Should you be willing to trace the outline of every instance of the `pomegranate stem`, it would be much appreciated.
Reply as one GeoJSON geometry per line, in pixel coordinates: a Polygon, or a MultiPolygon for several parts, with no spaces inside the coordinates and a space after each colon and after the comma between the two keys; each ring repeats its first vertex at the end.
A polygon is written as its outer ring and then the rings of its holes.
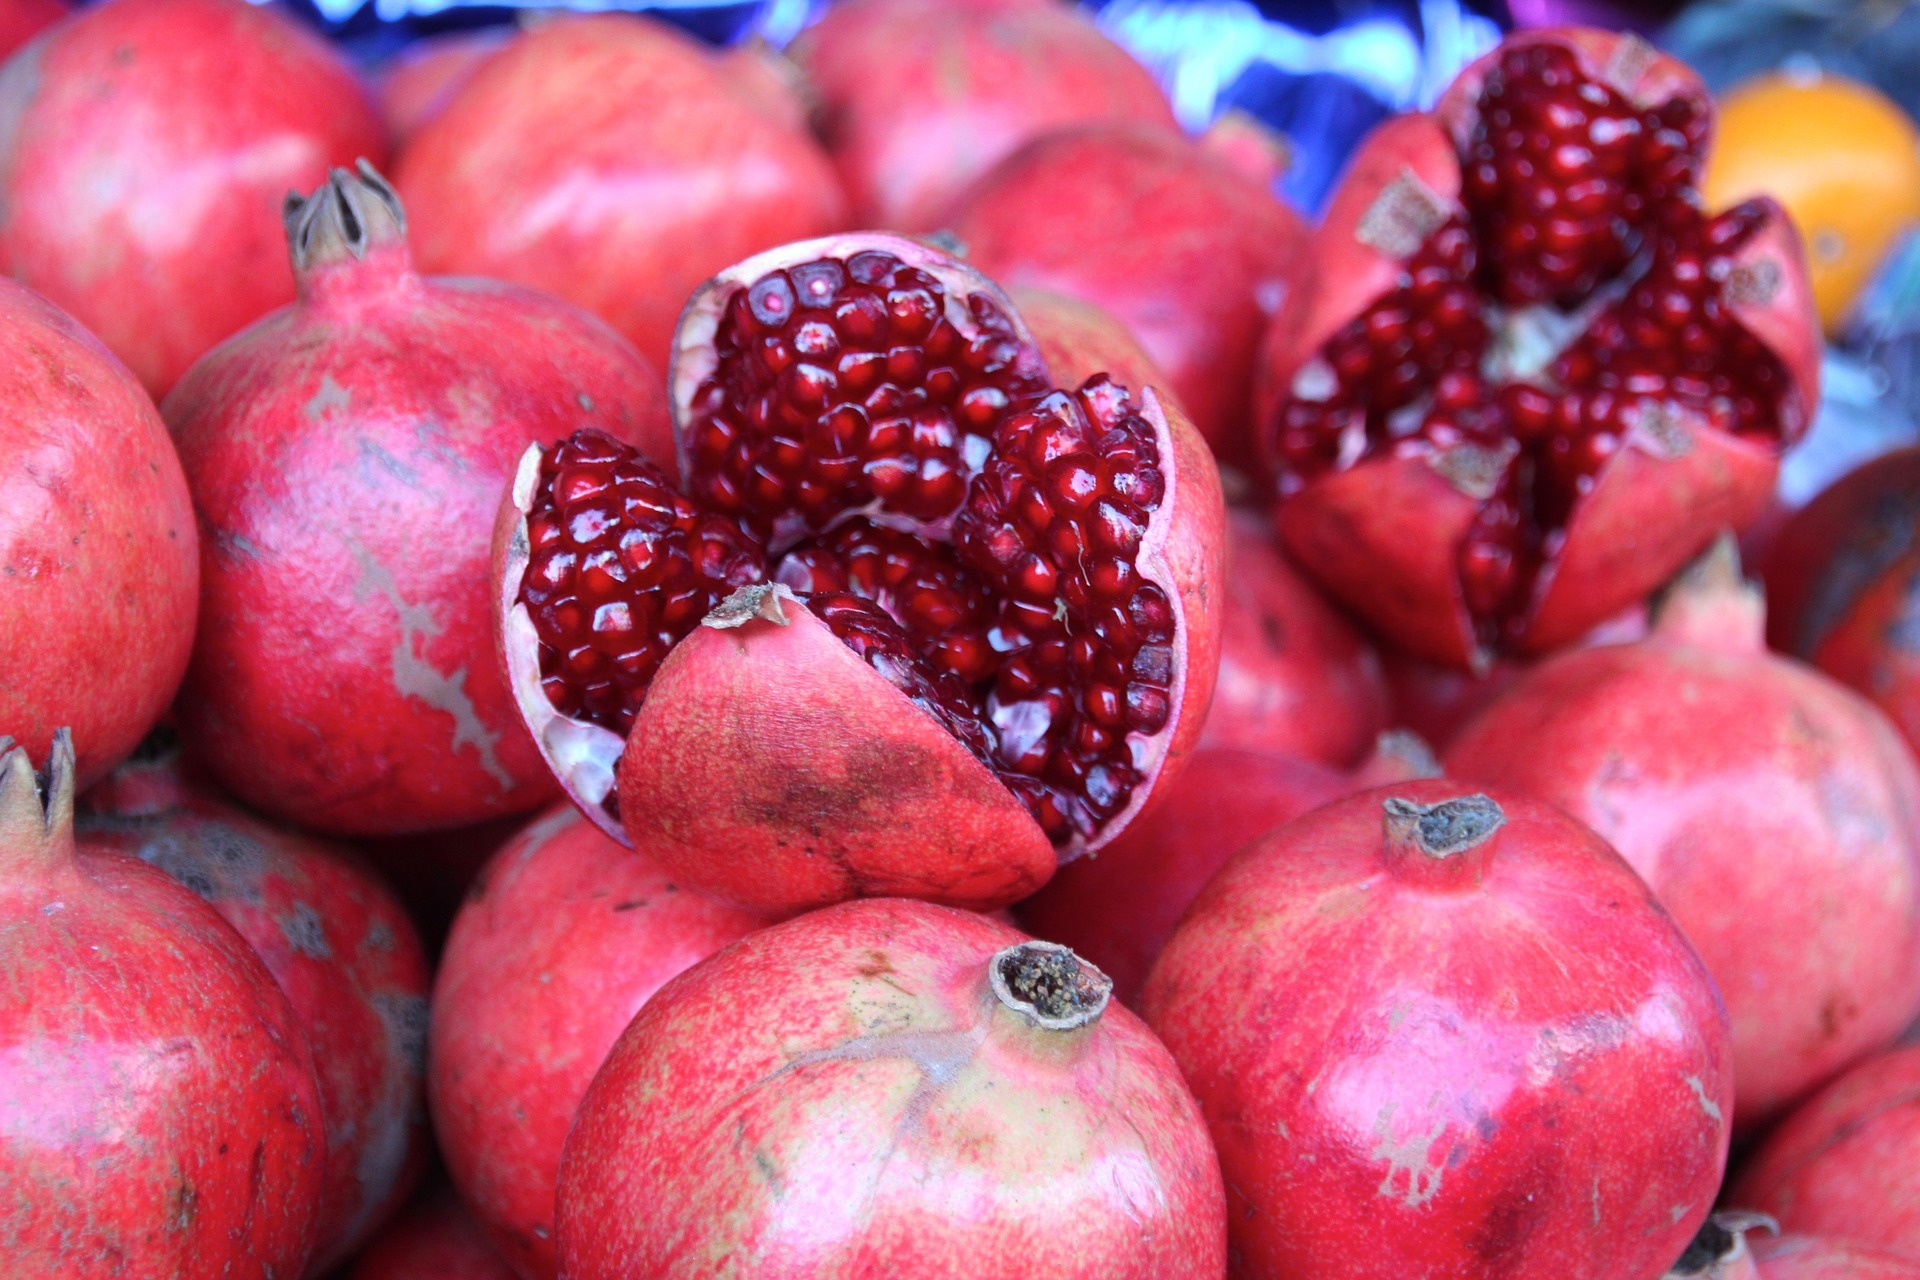
{"type": "Polygon", "coordinates": [[[989,964],[990,987],[1002,1004],[1045,1030],[1072,1030],[1094,1024],[1107,1006],[1112,990],[1112,979],[1063,945],[1033,940],[1011,946],[996,953],[989,964]]]}
{"type": "Polygon", "coordinates": [[[72,865],[74,850],[72,826],[74,794],[74,758],[70,731],[63,728],[56,732],[49,755],[45,802],[26,749],[0,737],[0,875],[21,877],[58,870],[72,865]]]}

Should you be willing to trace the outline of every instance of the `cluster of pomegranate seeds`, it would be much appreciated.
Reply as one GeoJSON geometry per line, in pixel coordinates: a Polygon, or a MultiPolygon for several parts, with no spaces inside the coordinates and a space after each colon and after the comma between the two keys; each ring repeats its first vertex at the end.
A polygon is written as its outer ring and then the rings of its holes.
{"type": "Polygon", "coordinates": [[[548,453],[528,522],[532,556],[521,593],[541,642],[546,692],[558,711],[625,734],[666,652],[736,587],[771,580],[789,587],[831,631],[998,774],[1055,841],[1092,836],[1127,805],[1142,776],[1128,734],[1158,734],[1171,716],[1175,629],[1172,601],[1136,567],[1151,517],[1167,496],[1154,428],[1121,387],[1100,376],[1076,392],[1048,391],[1007,317],[978,296],[968,303],[968,337],[948,319],[949,296],[933,276],[874,251],[771,273],[729,299],[719,327],[717,370],[699,391],[690,439],[689,497],[630,449],[597,432],[581,433],[548,453]]]}
{"type": "Polygon", "coordinates": [[[543,457],[539,503],[527,518],[530,559],[520,592],[540,640],[543,688],[558,712],[625,733],[648,684],[667,652],[735,588],[765,579],[765,551],[732,520],[701,510],[672,488],[665,474],[630,447],[598,430],[586,429],[558,444],[543,457]]]}
{"type": "Polygon", "coordinates": [[[966,336],[947,313],[953,302],[939,279],[884,252],[868,251],[840,260],[829,258],[770,273],[731,298],[715,337],[718,366],[696,393],[687,447],[693,467],[693,497],[778,542],[797,530],[821,530],[841,513],[878,500],[890,511],[921,522],[941,519],[958,507],[1001,419],[1046,391],[1039,364],[993,301],[975,294],[964,307],[974,336],[966,336]]]}
{"type": "Polygon", "coordinates": [[[1470,489],[1484,501],[1457,552],[1462,594],[1486,642],[1499,642],[1523,624],[1538,572],[1556,554],[1572,509],[1635,428],[1657,436],[1684,409],[1725,433],[1775,439],[1801,425],[1783,420],[1789,375],[1774,354],[1740,325],[1727,302],[1739,289],[1770,286],[1736,277],[1734,259],[1763,222],[1761,206],[1749,203],[1707,219],[1692,195],[1708,121],[1678,98],[1643,112],[1612,87],[1585,76],[1564,46],[1531,43],[1507,50],[1487,73],[1478,127],[1462,158],[1464,217],[1390,188],[1381,204],[1423,233],[1395,286],[1334,334],[1300,372],[1275,424],[1280,493],[1285,497],[1326,472],[1385,455],[1448,453],[1455,464],[1477,472],[1470,489]]]}

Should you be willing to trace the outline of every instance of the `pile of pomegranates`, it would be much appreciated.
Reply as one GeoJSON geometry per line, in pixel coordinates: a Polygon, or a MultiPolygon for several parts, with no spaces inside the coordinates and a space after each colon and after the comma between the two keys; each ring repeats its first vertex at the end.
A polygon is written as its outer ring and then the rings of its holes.
{"type": "Polygon", "coordinates": [[[789,43],[713,47],[663,20],[615,12],[444,32],[367,67],[282,12],[236,0],[16,0],[0,18],[0,695],[0,1274],[100,1280],[1920,1280],[1920,680],[1913,679],[1920,452],[1882,457],[1779,523],[1750,582],[1734,551],[1816,408],[1819,344],[1797,232],[1770,199],[1709,209],[1698,192],[1714,105],[1697,75],[1633,36],[1572,27],[1514,34],[1362,143],[1316,221],[1276,197],[1287,143],[1233,112],[1201,129],[1091,14],[1053,0],[838,0],[789,43]]]}

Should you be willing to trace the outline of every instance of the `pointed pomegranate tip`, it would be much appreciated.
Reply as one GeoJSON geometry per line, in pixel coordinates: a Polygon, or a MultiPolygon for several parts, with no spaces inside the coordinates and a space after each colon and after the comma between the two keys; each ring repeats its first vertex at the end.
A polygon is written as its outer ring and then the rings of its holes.
{"type": "Polygon", "coordinates": [[[713,607],[703,620],[702,625],[716,629],[736,629],[755,619],[786,627],[790,623],[782,602],[801,605],[799,597],[783,583],[751,584],[740,588],[713,607]]]}
{"type": "Polygon", "coordinates": [[[25,749],[9,737],[0,737],[0,871],[19,876],[55,871],[71,865],[74,850],[73,827],[75,764],[70,729],[56,729],[49,753],[44,790],[25,749]]]}
{"type": "Polygon", "coordinates": [[[294,274],[304,283],[309,274],[348,260],[361,261],[377,249],[391,249],[407,254],[406,221],[403,206],[389,182],[363,157],[352,170],[333,168],[326,181],[308,197],[289,192],[283,213],[294,274]]]}
{"type": "Polygon", "coordinates": [[[1364,785],[1378,786],[1406,780],[1439,778],[1444,774],[1441,764],[1429,743],[1416,732],[1404,728],[1384,730],[1377,735],[1373,751],[1356,772],[1355,780],[1364,785]]]}
{"type": "Polygon", "coordinates": [[[1690,1277],[1703,1277],[1707,1280],[1747,1280],[1756,1274],[1745,1239],[1747,1231],[1762,1229],[1777,1235],[1779,1227],[1775,1220],[1767,1215],[1745,1211],[1717,1212],[1708,1217],[1680,1257],[1663,1280],[1685,1280],[1690,1277]]]}
{"type": "Polygon", "coordinates": [[[1651,607],[1651,633],[1663,641],[1729,653],[1760,653],[1765,647],[1765,597],[1758,583],[1744,576],[1736,540],[1732,532],[1723,532],[1706,551],[1678,574],[1657,596],[1651,607]]]}
{"type": "Polygon", "coordinates": [[[991,989],[1003,1006],[1045,1030],[1062,1031],[1087,1027],[1098,1020],[1109,1002],[1113,986],[1112,979],[1067,947],[1045,941],[1029,941],[1006,947],[994,955],[988,967],[991,989]]]}

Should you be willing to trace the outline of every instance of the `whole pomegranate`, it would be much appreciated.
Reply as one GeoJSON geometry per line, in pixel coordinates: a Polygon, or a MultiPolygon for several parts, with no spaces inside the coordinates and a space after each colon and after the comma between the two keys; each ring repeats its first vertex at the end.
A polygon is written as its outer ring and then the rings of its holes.
{"type": "Polygon", "coordinates": [[[78,785],[90,785],[130,753],[167,708],[186,668],[194,637],[199,576],[196,528],[188,490],[165,425],[129,372],[72,319],[27,289],[0,280],[0,649],[6,669],[0,680],[0,726],[34,756],[45,758],[57,726],[70,725],[77,745],[78,785]]]}
{"type": "Polygon", "coordinates": [[[829,162],[813,139],[751,99],[708,51],[656,19],[612,14],[544,21],[489,58],[406,143],[395,180],[415,220],[415,252],[428,270],[490,275],[543,289],[599,314],[632,340],[650,360],[664,360],[679,311],[697,284],[730,262],[791,239],[838,230],[847,222],[845,200],[829,162]]]}
{"type": "Polygon", "coordinates": [[[0,60],[9,57],[42,30],[67,15],[68,7],[60,0],[4,0],[0,5],[0,60]]]}
{"type": "Polygon", "coordinates": [[[1102,377],[1058,391],[1009,301],[979,273],[920,242],[871,232],[786,246],[728,269],[694,296],[677,337],[671,384],[685,486],[622,444],[591,431],[525,456],[496,530],[502,651],[523,717],[569,792],[604,829],[652,853],[679,883],[773,915],[858,896],[908,896],[989,910],[1023,898],[1047,879],[1059,859],[1099,848],[1123,829],[1197,737],[1217,668],[1217,639],[1207,601],[1220,579],[1221,495],[1211,456],[1178,411],[1102,377]]]}
{"type": "Polygon", "coordinates": [[[268,826],[186,779],[180,769],[177,747],[157,733],[142,751],[82,797],[75,830],[87,845],[131,855],[165,872],[207,900],[255,951],[285,994],[312,1051],[326,1146],[326,1171],[309,1274],[322,1274],[365,1242],[408,1196],[424,1165],[428,1149],[423,1090],[429,971],[420,942],[401,904],[370,870],[345,848],[268,826]]]}
{"type": "Polygon", "coordinates": [[[1920,1280],[1920,1262],[1855,1242],[1828,1238],[1791,1235],[1757,1243],[1754,1250],[1760,1280],[1920,1280]]]}
{"type": "Polygon", "coordinates": [[[1266,187],[1179,133],[1139,122],[1100,122],[1041,136],[1006,158],[967,189],[944,221],[968,246],[971,261],[1004,285],[1040,285],[1096,302],[1129,327],[1162,370],[1203,436],[1222,460],[1245,462],[1252,451],[1246,434],[1253,367],[1270,311],[1279,301],[1307,238],[1304,223],[1266,187]]]}
{"type": "Polygon", "coordinates": [[[1865,1053],[1890,1045],[1920,1010],[1920,770],[1884,718],[1857,696],[1808,668],[1765,652],[1761,595],[1742,579],[1730,538],[1665,593],[1646,641],[1565,652],[1532,669],[1461,732],[1444,756],[1450,775],[1523,791],[1557,805],[1605,837],[1638,871],[1698,949],[1727,1003],[1732,1025],[1740,1127],[1751,1128],[1865,1053]]]}
{"type": "Polygon", "coordinates": [[[1699,959],[1629,867],[1598,838],[1549,807],[1509,793],[1479,794],[1449,780],[1406,781],[1338,801],[1299,818],[1237,856],[1208,885],[1157,959],[1142,1004],[1193,1087],[1223,1160],[1238,1280],[1566,1278],[1570,1280],[1655,1280],[1679,1257],[1710,1209],[1727,1157],[1733,1081],[1725,1012],[1699,959]]]}
{"type": "Polygon", "coordinates": [[[516,1272],[490,1246],[485,1234],[450,1190],[441,1186],[421,1196],[384,1229],[347,1272],[342,1280],[516,1280],[516,1272]]]}
{"type": "Polygon", "coordinates": [[[1243,748],[1341,767],[1353,764],[1390,720],[1388,698],[1379,656],[1346,616],[1328,603],[1275,549],[1269,527],[1254,513],[1234,510],[1228,519],[1223,599],[1220,605],[1220,671],[1201,741],[1203,746],[1243,748]]]}
{"type": "Polygon", "coordinates": [[[1766,564],[1770,638],[1775,648],[1808,661],[1881,707],[1912,745],[1920,746],[1920,569],[1920,448],[1908,448],[1872,460],[1840,479],[1787,521],[1766,564]]]}
{"type": "Polygon", "coordinates": [[[650,857],[615,843],[568,805],[541,816],[498,852],[475,882],[450,935],[435,984],[430,1083],[436,1132],[446,1169],[495,1247],[525,1278],[551,1280],[557,1270],[552,1218],[563,1140],[594,1074],[622,1031],[663,982],[763,923],[757,917],[717,904],[676,884],[650,857]]]}
{"type": "Polygon", "coordinates": [[[391,137],[401,146],[450,101],[480,67],[511,40],[516,31],[510,26],[492,26],[441,33],[416,40],[378,67],[370,83],[381,116],[391,137]]]}
{"type": "Polygon", "coordinates": [[[1239,748],[1201,746],[1154,807],[1098,855],[1066,864],[1036,895],[1018,906],[1019,921],[1036,935],[1068,945],[1111,977],[1116,997],[1133,1006],[1154,961],[1184,913],[1215,873],[1241,848],[1310,810],[1353,791],[1412,777],[1436,777],[1439,768],[1423,744],[1406,735],[1384,734],[1374,758],[1353,775],[1311,761],[1239,748]]]}
{"type": "Polygon", "coordinates": [[[81,1280],[123,1276],[270,1280],[300,1275],[312,1242],[326,1161],[321,1113],[309,1052],[286,999],[248,945],[198,896],[152,867],[119,853],[75,844],[73,833],[74,761],[69,737],[61,730],[51,745],[44,801],[25,750],[0,737],[0,1042],[0,1253],[9,1275],[81,1280]]]}
{"type": "Polygon", "coordinates": [[[1027,141],[1071,125],[1100,120],[1137,121],[1178,133],[1170,105],[1150,73],[1097,28],[1089,15],[1058,0],[855,0],[829,8],[819,22],[801,33],[790,50],[817,94],[816,119],[861,224],[911,231],[933,230],[968,185],[1027,141]]]}
{"type": "Polygon", "coordinates": [[[276,9],[234,0],[112,0],[84,8],[0,72],[0,267],[69,311],[107,344],[158,399],[205,350],[295,295],[294,279],[284,268],[276,210],[287,189],[310,190],[332,165],[385,160],[385,133],[353,71],[328,43],[276,9]]]}
{"type": "Polygon", "coordinates": [[[504,283],[424,279],[413,271],[400,203],[370,166],[336,171],[310,198],[289,202],[286,228],[302,298],[223,344],[197,363],[164,403],[204,531],[200,636],[177,709],[190,749],[225,787],[257,810],[325,832],[368,835],[451,827],[527,810],[553,795],[551,781],[488,654],[487,527],[518,454],[532,441],[591,425],[662,457],[672,448],[661,385],[653,369],[603,324],[558,301],[504,283]]]}
{"type": "Polygon", "coordinates": [[[728,1258],[757,1277],[832,1280],[911,1274],[917,1280],[998,1280],[1042,1276],[1068,1280],[1153,1280],[1224,1275],[1227,1239],[1220,1176],[1200,1115],[1165,1050],[1130,1011],[1110,1005],[1107,979],[1072,953],[977,915],[924,903],[884,900],[843,904],[748,936],[674,980],[640,1011],[595,1078],[566,1143],[558,1202],[561,1269],[572,1280],[613,1280],[697,1272],[705,1259],[728,1258]]]}
{"type": "Polygon", "coordinates": [[[1391,119],[1362,143],[1310,247],[1311,278],[1292,291],[1269,333],[1257,411],[1282,500],[1276,519],[1287,547],[1325,586],[1409,653],[1458,666],[1482,666],[1495,651],[1541,652],[1565,645],[1657,587],[1728,526],[1745,526],[1767,504],[1782,447],[1799,436],[1816,401],[1819,340],[1799,238],[1780,209],[1765,198],[1707,217],[1694,191],[1712,117],[1708,94],[1692,72],[1632,36],[1567,28],[1514,35],[1461,75],[1434,112],[1391,119]]]}
{"type": "Polygon", "coordinates": [[[1728,1196],[1729,1202],[1773,1215],[1787,1232],[1833,1237],[1889,1250],[1920,1266],[1920,1047],[1907,1047],[1870,1058],[1849,1070],[1789,1115],[1750,1158],[1728,1196]]]}

